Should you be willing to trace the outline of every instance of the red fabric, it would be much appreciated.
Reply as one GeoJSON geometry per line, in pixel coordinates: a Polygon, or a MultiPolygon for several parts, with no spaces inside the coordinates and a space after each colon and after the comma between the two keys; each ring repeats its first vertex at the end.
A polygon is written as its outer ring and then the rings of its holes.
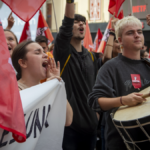
{"type": "Polygon", "coordinates": [[[12,132],[14,138],[17,142],[21,143],[26,141],[26,131],[24,115],[23,111],[22,104],[18,88],[17,80],[16,79],[16,75],[14,70],[10,63],[10,57],[7,44],[6,45],[6,40],[4,34],[4,33],[1,22],[0,23],[0,66],[0,90],[0,128],[2,128],[8,131],[12,132]]]}
{"type": "Polygon", "coordinates": [[[83,46],[90,51],[93,51],[93,44],[91,35],[90,30],[88,23],[88,21],[86,21],[86,30],[85,37],[83,41],[83,46]]]}
{"type": "Polygon", "coordinates": [[[40,8],[46,0],[2,0],[2,3],[3,1],[6,5],[10,6],[9,7],[12,11],[13,12],[21,19],[26,22],[30,20],[36,13],[40,8]]]}
{"type": "Polygon", "coordinates": [[[29,22],[26,22],[24,26],[24,29],[23,29],[21,37],[19,43],[23,42],[22,41],[31,39],[31,35],[29,22]]]}
{"type": "Polygon", "coordinates": [[[115,16],[117,19],[118,13],[118,12],[122,4],[125,0],[110,0],[109,7],[108,6],[108,11],[113,15],[115,11],[115,16]]]}
{"type": "Polygon", "coordinates": [[[54,40],[54,39],[50,30],[45,20],[43,15],[42,14],[41,10],[39,10],[39,14],[38,23],[36,36],[37,36],[41,35],[46,36],[49,41],[48,45],[49,44],[54,40]]]}
{"type": "Polygon", "coordinates": [[[119,20],[123,19],[124,16],[123,11],[124,10],[121,10],[118,16],[118,19],[121,19],[119,20]]]}
{"type": "Polygon", "coordinates": [[[104,53],[105,48],[109,35],[109,30],[111,27],[111,22],[112,18],[111,18],[107,26],[104,34],[101,42],[99,47],[97,51],[98,53],[102,52],[100,53],[104,53]]]}
{"type": "Polygon", "coordinates": [[[94,42],[94,52],[97,52],[98,49],[102,39],[103,35],[104,34],[102,34],[100,29],[98,29],[94,42]]]}

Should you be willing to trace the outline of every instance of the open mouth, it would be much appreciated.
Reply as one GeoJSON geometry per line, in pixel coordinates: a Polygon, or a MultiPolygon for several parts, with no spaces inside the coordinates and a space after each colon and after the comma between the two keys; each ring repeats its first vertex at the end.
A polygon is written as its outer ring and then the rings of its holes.
{"type": "Polygon", "coordinates": [[[10,47],[8,47],[8,50],[11,51],[13,49],[10,47]]]}
{"type": "Polygon", "coordinates": [[[47,68],[48,64],[47,60],[46,62],[45,60],[42,64],[43,67],[46,68],[47,68]]]}
{"type": "Polygon", "coordinates": [[[79,28],[80,33],[83,33],[84,29],[82,26],[81,28],[79,28]]]}

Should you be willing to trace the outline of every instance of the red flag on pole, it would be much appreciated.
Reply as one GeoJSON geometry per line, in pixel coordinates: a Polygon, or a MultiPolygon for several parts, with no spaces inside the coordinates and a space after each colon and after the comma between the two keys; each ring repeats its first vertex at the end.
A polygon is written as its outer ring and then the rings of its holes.
{"type": "Polygon", "coordinates": [[[109,35],[109,30],[111,27],[111,20],[112,20],[111,18],[107,26],[105,31],[101,42],[99,47],[97,51],[97,52],[101,53],[99,52],[104,53],[105,48],[109,35]]]}
{"type": "Polygon", "coordinates": [[[29,22],[26,22],[24,26],[24,29],[23,29],[21,37],[19,43],[20,43],[25,40],[31,40],[31,35],[29,22]]]}
{"type": "Polygon", "coordinates": [[[102,34],[100,29],[98,29],[94,42],[94,52],[97,52],[99,46],[101,42],[103,35],[104,34],[102,34]]]}
{"type": "Polygon", "coordinates": [[[1,20],[0,22],[0,66],[0,90],[0,128],[1,128],[10,132],[12,132],[13,136],[13,137],[16,141],[20,143],[26,141],[26,131],[24,115],[23,111],[22,104],[18,88],[17,80],[16,79],[16,75],[14,70],[10,63],[9,63],[11,60],[9,53],[7,43],[6,45],[6,40],[2,26],[1,20]]]}
{"type": "Polygon", "coordinates": [[[91,36],[90,29],[88,23],[88,21],[86,21],[86,30],[85,37],[83,41],[83,46],[90,51],[92,51],[94,47],[93,46],[92,37],[91,36]]]}
{"type": "Polygon", "coordinates": [[[54,40],[54,39],[50,30],[45,20],[43,15],[42,14],[41,10],[39,10],[39,16],[37,30],[36,36],[43,35],[41,36],[46,36],[49,41],[48,45],[49,44],[54,40]]]}
{"type": "Polygon", "coordinates": [[[36,13],[40,8],[46,0],[21,0],[23,1],[17,0],[2,0],[2,2],[4,2],[12,11],[14,13],[21,19],[26,22],[30,20],[36,13]]]}
{"type": "Polygon", "coordinates": [[[123,19],[124,16],[123,11],[124,10],[121,10],[118,16],[118,19],[121,19],[119,20],[123,19]]]}
{"type": "Polygon", "coordinates": [[[115,17],[117,18],[119,10],[122,4],[125,0],[110,0],[108,10],[112,15],[113,15],[115,11],[115,17]]]}

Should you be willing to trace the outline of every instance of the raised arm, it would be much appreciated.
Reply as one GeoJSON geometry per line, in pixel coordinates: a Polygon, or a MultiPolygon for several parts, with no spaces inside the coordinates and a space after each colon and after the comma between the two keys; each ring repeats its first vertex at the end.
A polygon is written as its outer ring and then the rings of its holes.
{"type": "Polygon", "coordinates": [[[114,35],[109,35],[109,36],[105,49],[104,54],[102,58],[102,62],[104,65],[104,63],[112,58],[113,45],[114,41],[114,35]]]}
{"type": "Polygon", "coordinates": [[[12,16],[12,12],[11,12],[7,20],[8,20],[8,24],[6,28],[6,29],[11,30],[12,26],[13,27],[15,20],[14,22],[14,17],[12,16]]]}
{"type": "Polygon", "coordinates": [[[59,34],[58,32],[55,42],[54,51],[53,53],[56,61],[60,61],[61,63],[61,65],[63,65],[61,61],[63,59],[65,59],[65,61],[70,53],[69,49],[70,43],[72,37],[72,33],[74,21],[74,0],[67,0],[66,3],[66,7],[64,21],[63,19],[62,25],[59,30],[59,34]]]}
{"type": "Polygon", "coordinates": [[[102,62],[103,64],[107,61],[111,59],[112,59],[112,55],[114,43],[115,33],[115,25],[118,20],[119,19],[116,19],[113,15],[111,23],[112,30],[111,28],[109,36],[105,49],[104,54],[102,58],[102,62]]]}
{"type": "Polygon", "coordinates": [[[66,6],[65,15],[66,17],[71,18],[73,19],[74,17],[74,11],[75,13],[74,6],[74,0],[66,0],[66,6]]]}

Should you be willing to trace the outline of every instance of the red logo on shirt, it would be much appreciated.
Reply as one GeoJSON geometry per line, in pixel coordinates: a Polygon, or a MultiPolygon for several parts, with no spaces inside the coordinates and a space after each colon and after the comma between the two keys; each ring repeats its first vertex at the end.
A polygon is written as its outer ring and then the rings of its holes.
{"type": "Polygon", "coordinates": [[[136,88],[141,88],[141,83],[140,74],[131,74],[132,84],[134,87],[134,88],[138,89],[136,88]]]}

